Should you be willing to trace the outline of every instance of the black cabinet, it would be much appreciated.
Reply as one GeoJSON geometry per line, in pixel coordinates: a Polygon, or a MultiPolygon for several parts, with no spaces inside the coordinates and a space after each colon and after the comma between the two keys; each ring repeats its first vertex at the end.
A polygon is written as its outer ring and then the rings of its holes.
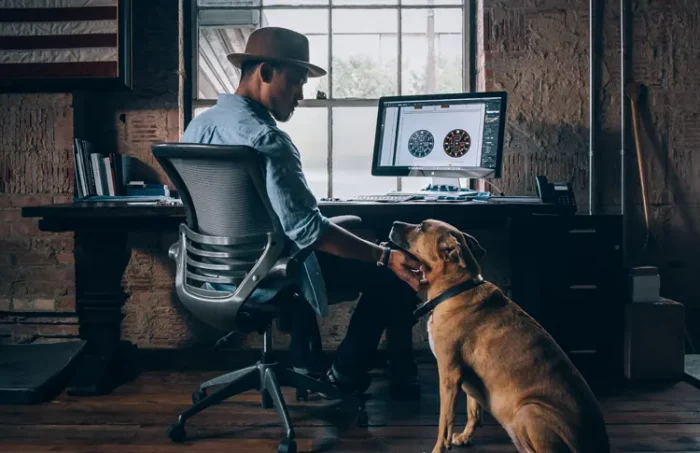
{"type": "Polygon", "coordinates": [[[513,244],[512,267],[512,298],[540,322],[572,359],[582,372],[590,378],[610,379],[622,377],[622,344],[624,320],[624,283],[622,253],[622,217],[618,215],[584,215],[576,216],[533,215],[514,218],[511,228],[513,244]]]}

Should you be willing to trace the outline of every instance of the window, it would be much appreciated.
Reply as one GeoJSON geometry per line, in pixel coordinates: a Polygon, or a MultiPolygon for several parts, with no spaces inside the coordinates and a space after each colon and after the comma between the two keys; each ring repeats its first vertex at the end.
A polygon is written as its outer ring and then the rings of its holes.
{"type": "Polygon", "coordinates": [[[238,70],[227,61],[226,54],[244,49],[247,38],[254,29],[263,26],[281,26],[305,34],[310,41],[310,61],[327,69],[329,74],[322,78],[309,79],[304,90],[305,99],[288,122],[277,125],[288,132],[301,152],[304,171],[316,197],[346,197],[359,194],[385,193],[394,189],[413,190],[426,186],[429,178],[404,178],[372,177],[371,170],[378,98],[384,95],[462,92],[468,90],[472,57],[469,52],[470,6],[473,0],[409,0],[197,0],[194,4],[193,63],[196,73],[191,91],[194,116],[215,104],[218,93],[234,93],[239,77],[238,70]]]}

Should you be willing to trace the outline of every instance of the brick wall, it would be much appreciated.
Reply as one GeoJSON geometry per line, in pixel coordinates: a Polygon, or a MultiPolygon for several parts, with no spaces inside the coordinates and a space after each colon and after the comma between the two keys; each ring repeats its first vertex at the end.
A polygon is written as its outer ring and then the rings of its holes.
{"type": "Polygon", "coordinates": [[[633,75],[635,80],[645,85],[646,91],[641,101],[641,142],[650,208],[650,222],[651,236],[648,246],[643,250],[644,237],[640,190],[636,169],[636,156],[630,140],[629,168],[634,169],[629,179],[628,193],[632,207],[634,232],[631,243],[633,264],[655,263],[661,269],[662,295],[684,303],[686,307],[686,325],[694,344],[700,347],[700,329],[697,321],[700,314],[700,288],[694,283],[700,273],[700,159],[700,57],[696,42],[700,32],[700,3],[690,0],[671,2],[639,0],[634,17],[633,75]]]}
{"type": "Polygon", "coordinates": [[[568,180],[572,182],[581,211],[587,211],[588,163],[588,0],[563,0],[543,2],[500,0],[485,0],[483,16],[484,38],[484,81],[486,90],[503,90],[508,92],[508,114],[503,171],[504,177],[495,183],[508,194],[534,194],[534,177],[544,173],[551,180],[568,180]]]}
{"type": "Polygon", "coordinates": [[[24,205],[68,202],[72,199],[73,185],[72,143],[73,127],[72,97],[67,94],[48,94],[36,95],[15,94],[0,96],[0,172],[0,342],[26,343],[40,339],[44,341],[59,341],[77,336],[77,319],[75,315],[73,248],[72,235],[40,232],[34,220],[21,218],[20,210],[24,205]]]}
{"type": "MultiPolygon", "coordinates": [[[[50,341],[75,335],[71,258],[72,241],[69,235],[40,235],[31,221],[20,220],[17,209],[24,203],[64,201],[72,194],[71,134],[74,127],[77,135],[93,141],[105,152],[122,152],[142,160],[144,173],[160,180],[165,178],[149,153],[152,141],[178,140],[178,95],[177,10],[169,0],[135,1],[135,91],[117,94],[31,95],[0,96],[0,108],[13,114],[0,117],[0,275],[0,341],[50,341]]],[[[483,32],[478,79],[481,88],[509,91],[509,110],[503,180],[494,182],[507,193],[534,194],[534,175],[547,174],[552,179],[572,179],[582,213],[587,211],[588,155],[588,4],[587,0],[484,0],[478,26],[483,32]]],[[[652,136],[646,139],[652,209],[654,240],[647,253],[635,253],[635,262],[659,264],[663,270],[663,293],[688,305],[690,332],[696,336],[698,290],[691,284],[698,271],[698,208],[700,163],[691,151],[700,144],[698,84],[699,55],[692,47],[694,36],[700,35],[697,4],[689,0],[674,2],[673,9],[661,1],[636,0],[635,9],[634,78],[650,87],[648,102],[652,136]]],[[[172,265],[166,254],[174,236],[141,234],[130,237],[133,252],[123,282],[130,296],[124,307],[123,336],[142,347],[177,348],[211,344],[217,334],[190,317],[172,296],[172,265]]],[[[619,203],[619,4],[607,1],[603,67],[603,127],[598,158],[598,198],[605,212],[620,212],[619,203]]],[[[490,251],[485,274],[507,287],[509,278],[500,232],[474,232],[490,251]]],[[[348,303],[332,307],[331,315],[320,323],[325,344],[332,349],[342,338],[354,304],[348,303]]],[[[635,181],[631,178],[629,195],[639,213],[635,181]]],[[[238,345],[257,344],[257,336],[238,339],[238,345]]],[[[416,342],[424,343],[424,328],[416,326],[416,342]]],[[[630,168],[635,169],[633,144],[629,142],[630,168]]],[[[286,344],[286,337],[278,337],[276,347],[286,344]]]]}

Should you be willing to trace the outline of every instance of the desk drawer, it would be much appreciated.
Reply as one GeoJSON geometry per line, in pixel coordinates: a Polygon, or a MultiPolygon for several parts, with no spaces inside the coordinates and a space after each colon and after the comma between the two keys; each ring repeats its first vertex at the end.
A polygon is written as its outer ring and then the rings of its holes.
{"type": "Polygon", "coordinates": [[[564,350],[596,350],[604,331],[600,326],[601,317],[604,316],[603,309],[604,304],[601,298],[601,291],[596,285],[573,285],[563,291],[560,297],[549,301],[545,311],[546,313],[547,325],[551,325],[554,331],[550,332],[564,350]]]}
{"type": "Polygon", "coordinates": [[[607,275],[620,265],[621,251],[616,236],[607,231],[589,227],[582,228],[569,228],[568,230],[564,253],[567,263],[567,284],[572,285],[600,285],[602,280],[605,280],[607,275]]]}

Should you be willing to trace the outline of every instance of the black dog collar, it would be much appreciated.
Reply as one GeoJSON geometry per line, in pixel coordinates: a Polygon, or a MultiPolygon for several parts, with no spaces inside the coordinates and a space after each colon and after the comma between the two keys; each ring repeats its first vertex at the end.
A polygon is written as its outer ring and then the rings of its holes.
{"type": "Polygon", "coordinates": [[[432,312],[436,306],[448,299],[468,290],[472,289],[484,283],[486,281],[479,275],[473,279],[468,280],[448,289],[433,299],[427,301],[414,310],[413,314],[415,319],[416,320],[428,313],[432,312]]]}

